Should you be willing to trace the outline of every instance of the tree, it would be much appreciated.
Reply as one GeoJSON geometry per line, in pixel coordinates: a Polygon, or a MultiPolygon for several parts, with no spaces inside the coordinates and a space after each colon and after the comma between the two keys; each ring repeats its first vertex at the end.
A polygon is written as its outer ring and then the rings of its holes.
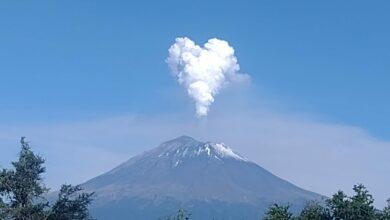
{"type": "Polygon", "coordinates": [[[51,212],[48,217],[48,220],[66,220],[70,219],[75,220],[81,220],[88,219],[89,217],[88,205],[90,204],[92,200],[91,198],[94,193],[80,193],[81,189],[80,186],[63,185],[58,196],[58,200],[53,206],[51,212]]]}
{"type": "Polygon", "coordinates": [[[1,197],[0,200],[0,219],[6,219],[7,215],[6,210],[8,209],[6,205],[3,201],[1,197]]]}
{"type": "Polygon", "coordinates": [[[44,219],[44,209],[48,206],[48,202],[42,202],[42,196],[47,190],[43,184],[41,175],[45,172],[45,168],[43,167],[44,159],[34,154],[30,148],[28,143],[23,136],[20,141],[21,145],[21,150],[19,154],[19,160],[11,163],[15,169],[11,170],[2,169],[0,176],[0,193],[7,203],[6,205],[2,200],[2,214],[16,220],[39,219],[44,219]]]}
{"type": "Polygon", "coordinates": [[[301,212],[298,219],[303,220],[330,220],[332,219],[330,213],[328,209],[322,206],[316,201],[312,201],[308,203],[301,212]]]}
{"type": "Polygon", "coordinates": [[[369,193],[365,186],[361,185],[363,184],[358,184],[353,187],[353,189],[355,193],[355,195],[351,197],[350,207],[351,211],[351,218],[355,220],[375,219],[375,208],[373,205],[374,200],[372,195],[370,194],[369,193]]]}
{"type": "Polygon", "coordinates": [[[367,189],[361,184],[353,186],[354,196],[348,197],[343,191],[339,191],[330,198],[326,200],[326,207],[324,207],[317,202],[311,202],[306,205],[298,217],[293,218],[291,213],[289,211],[289,206],[282,206],[275,204],[268,209],[265,219],[274,220],[296,219],[305,220],[390,220],[390,199],[388,200],[388,204],[382,211],[376,209],[373,205],[374,199],[367,189]]]}
{"type": "Polygon", "coordinates": [[[28,143],[23,136],[20,141],[21,145],[21,149],[18,160],[12,163],[13,169],[4,169],[0,171],[0,219],[25,220],[42,220],[50,218],[53,219],[53,216],[66,216],[60,220],[77,219],[84,220],[88,218],[89,214],[87,208],[91,201],[92,194],[81,193],[73,199],[69,198],[82,189],[79,186],[75,187],[68,185],[63,185],[58,199],[52,209],[43,195],[49,191],[42,182],[42,175],[45,171],[44,162],[43,158],[33,153],[28,143]],[[60,215],[65,213],[68,215],[60,215]]]}
{"type": "Polygon", "coordinates": [[[271,206],[270,206],[268,210],[264,219],[267,220],[289,220],[293,219],[293,215],[290,211],[290,206],[288,205],[281,205],[275,204],[271,206]]]}
{"type": "Polygon", "coordinates": [[[381,211],[376,215],[378,215],[378,219],[383,220],[390,220],[390,199],[388,199],[387,202],[387,206],[381,211]]]}
{"type": "Polygon", "coordinates": [[[337,220],[342,220],[349,219],[349,214],[350,216],[349,209],[350,205],[346,194],[345,195],[343,191],[338,191],[337,193],[333,195],[330,199],[327,200],[327,205],[331,211],[333,218],[337,220]]]}
{"type": "Polygon", "coordinates": [[[334,219],[339,220],[365,220],[376,219],[376,211],[373,205],[374,200],[372,196],[368,191],[362,184],[358,184],[353,187],[355,194],[351,197],[349,197],[341,191],[339,191],[335,194],[331,198],[327,200],[327,204],[332,214],[334,219]]]}

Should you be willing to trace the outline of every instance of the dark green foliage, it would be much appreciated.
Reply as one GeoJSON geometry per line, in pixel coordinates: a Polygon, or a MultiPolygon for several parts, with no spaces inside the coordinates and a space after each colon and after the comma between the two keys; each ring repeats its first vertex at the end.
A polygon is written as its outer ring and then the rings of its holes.
{"type": "Polygon", "coordinates": [[[351,214],[352,219],[356,220],[373,219],[375,218],[375,208],[373,205],[374,200],[371,194],[369,194],[368,190],[361,184],[353,186],[353,189],[355,193],[355,195],[350,198],[350,208],[352,213],[351,214]]]}
{"type": "Polygon", "coordinates": [[[390,199],[387,200],[387,206],[382,210],[384,211],[380,211],[377,213],[378,219],[383,220],[390,220],[390,199]]]}
{"type": "Polygon", "coordinates": [[[362,184],[358,184],[353,187],[355,194],[350,198],[341,191],[332,196],[327,202],[328,206],[333,214],[334,219],[353,220],[363,220],[376,219],[376,213],[375,209],[373,205],[374,200],[372,196],[368,191],[362,184]]]}
{"type": "Polygon", "coordinates": [[[270,207],[269,208],[264,219],[267,220],[288,220],[293,219],[293,215],[290,211],[290,206],[288,205],[282,206],[284,205],[282,205],[275,204],[270,207]]]}
{"type": "Polygon", "coordinates": [[[57,202],[53,205],[52,210],[48,218],[50,220],[66,220],[70,219],[75,220],[79,220],[88,219],[89,217],[88,205],[91,203],[93,193],[80,193],[81,189],[79,186],[63,185],[58,196],[57,202]]]}
{"type": "Polygon", "coordinates": [[[7,205],[7,203],[6,205],[0,197],[0,219],[6,219],[7,215],[6,210],[8,210],[7,205]]]}
{"type": "Polygon", "coordinates": [[[34,154],[31,150],[28,144],[22,136],[21,141],[21,149],[18,161],[12,162],[14,169],[10,170],[3,169],[0,174],[0,194],[3,199],[0,212],[8,218],[11,218],[16,220],[35,219],[44,219],[45,213],[44,209],[48,206],[48,202],[39,202],[42,200],[42,196],[47,190],[42,183],[42,179],[41,175],[45,172],[45,168],[43,166],[44,161],[41,157],[34,154]],[[6,205],[3,201],[7,201],[6,205]]]}
{"type": "Polygon", "coordinates": [[[312,201],[307,204],[301,212],[298,219],[303,220],[330,220],[332,219],[330,213],[328,209],[322,206],[317,202],[316,201],[312,201]]]}
{"type": "Polygon", "coordinates": [[[326,208],[317,202],[311,202],[307,204],[298,217],[293,217],[289,210],[289,206],[280,206],[276,204],[270,207],[267,212],[265,219],[276,220],[294,219],[305,220],[390,220],[390,199],[387,201],[388,205],[381,211],[374,208],[373,204],[374,200],[372,196],[362,184],[358,184],[353,187],[354,195],[349,198],[343,191],[339,191],[326,201],[326,208]]]}
{"type": "Polygon", "coordinates": [[[58,200],[52,208],[43,196],[48,190],[42,183],[42,175],[45,171],[44,163],[44,159],[32,152],[24,137],[21,137],[21,149],[18,161],[12,162],[13,169],[4,169],[0,171],[0,219],[15,220],[43,220],[47,219],[66,220],[83,220],[88,219],[89,214],[87,208],[91,201],[92,194],[82,193],[78,193],[81,189],[79,186],[73,187],[69,185],[64,185],[61,190],[58,200]]]}
{"type": "Polygon", "coordinates": [[[327,205],[330,209],[335,220],[336,219],[348,219],[349,217],[350,208],[349,201],[346,194],[345,195],[343,191],[338,191],[337,193],[333,195],[330,199],[327,200],[327,205]]]}

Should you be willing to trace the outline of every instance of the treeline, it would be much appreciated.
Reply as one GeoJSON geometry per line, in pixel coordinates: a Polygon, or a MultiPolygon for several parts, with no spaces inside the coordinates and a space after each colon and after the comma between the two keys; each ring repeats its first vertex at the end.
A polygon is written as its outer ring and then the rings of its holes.
{"type": "Polygon", "coordinates": [[[93,193],[82,193],[80,186],[63,185],[60,190],[56,200],[51,206],[45,197],[49,189],[44,186],[42,179],[42,174],[45,173],[44,160],[43,158],[33,153],[23,136],[20,141],[21,145],[21,149],[18,160],[12,163],[12,169],[0,169],[0,220],[84,220],[91,219],[89,214],[88,207],[92,200],[93,193]]]}
{"type": "Polygon", "coordinates": [[[294,216],[290,209],[290,205],[281,205],[275,204],[268,208],[264,218],[266,220],[390,220],[390,198],[387,202],[387,206],[382,210],[376,209],[373,204],[374,200],[372,195],[368,191],[361,183],[353,187],[354,195],[350,196],[346,195],[343,191],[339,191],[330,198],[326,200],[323,204],[317,201],[310,202],[306,205],[298,216],[294,216]]]}
{"type": "MultiPolygon", "coordinates": [[[[289,205],[274,204],[269,207],[262,219],[265,220],[390,220],[390,198],[387,202],[387,206],[382,210],[376,209],[373,204],[374,198],[362,184],[358,184],[353,187],[354,195],[352,196],[347,196],[343,191],[339,191],[330,198],[324,201],[312,201],[306,204],[306,205],[302,210],[299,215],[294,216],[293,212],[290,209],[289,205]]],[[[181,208],[176,214],[170,217],[164,218],[164,220],[191,220],[191,215],[186,212],[181,208]]]]}
{"type": "MultiPolygon", "coordinates": [[[[92,219],[89,212],[88,207],[92,201],[93,193],[84,193],[79,186],[63,185],[60,190],[56,200],[51,204],[47,201],[46,197],[48,190],[44,185],[42,179],[42,175],[46,171],[43,165],[45,161],[42,157],[33,153],[23,136],[20,141],[21,145],[21,150],[17,161],[12,162],[12,168],[0,170],[0,220],[85,220],[92,219]]],[[[376,209],[373,204],[375,199],[361,183],[353,187],[354,194],[351,196],[346,195],[343,191],[339,191],[330,198],[324,201],[317,201],[309,202],[298,215],[294,216],[290,209],[290,205],[275,204],[269,207],[265,214],[264,220],[390,220],[390,198],[387,202],[387,206],[381,210],[376,209]]],[[[191,219],[191,215],[181,208],[177,213],[169,217],[162,219],[175,220],[187,220],[191,219]]]]}

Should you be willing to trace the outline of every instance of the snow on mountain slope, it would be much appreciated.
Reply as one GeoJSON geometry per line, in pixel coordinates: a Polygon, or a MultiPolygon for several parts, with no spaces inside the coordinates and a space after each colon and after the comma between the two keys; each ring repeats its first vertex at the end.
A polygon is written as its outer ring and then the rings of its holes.
{"type": "Polygon", "coordinates": [[[173,140],[165,142],[156,148],[134,157],[107,173],[90,180],[83,185],[87,190],[96,192],[96,198],[92,210],[99,219],[157,219],[175,211],[179,208],[188,209],[193,215],[193,219],[236,219],[243,216],[247,219],[258,219],[269,205],[276,202],[289,203],[297,210],[310,200],[320,200],[322,196],[302,189],[276,176],[240,155],[222,143],[201,142],[187,136],[182,136],[173,140]]]}

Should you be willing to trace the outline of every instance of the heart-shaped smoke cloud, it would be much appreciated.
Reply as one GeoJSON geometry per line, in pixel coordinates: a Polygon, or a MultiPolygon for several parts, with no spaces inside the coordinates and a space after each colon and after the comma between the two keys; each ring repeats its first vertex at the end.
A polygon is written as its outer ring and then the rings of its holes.
{"type": "Polygon", "coordinates": [[[197,45],[191,40],[185,37],[183,38],[177,38],[174,44],[169,49],[169,55],[167,59],[168,65],[180,84],[186,88],[189,96],[195,100],[197,117],[206,116],[209,110],[210,105],[214,102],[214,97],[218,94],[222,87],[228,83],[236,81],[241,81],[249,78],[248,75],[238,73],[239,69],[239,65],[234,54],[234,49],[225,41],[214,38],[209,40],[205,44],[203,48],[197,45]]]}

